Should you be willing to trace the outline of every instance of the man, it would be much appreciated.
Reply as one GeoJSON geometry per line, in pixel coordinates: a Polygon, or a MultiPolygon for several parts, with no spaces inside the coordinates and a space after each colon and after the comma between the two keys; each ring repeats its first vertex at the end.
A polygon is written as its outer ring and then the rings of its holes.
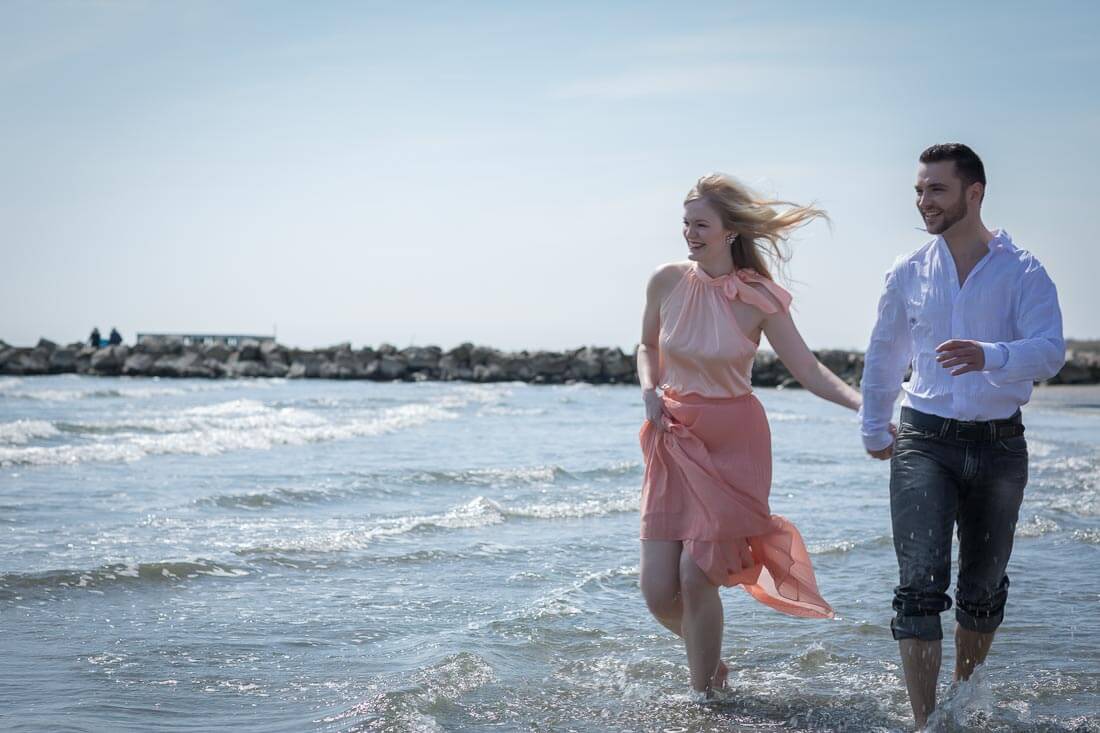
{"type": "Polygon", "coordinates": [[[1015,246],[1006,231],[986,229],[979,214],[987,183],[980,158],[965,144],[931,146],[921,154],[916,183],[916,204],[932,241],[897,260],[888,274],[864,363],[862,437],[870,456],[891,462],[890,490],[893,533],[900,577],[893,603],[892,634],[899,643],[905,680],[916,723],[921,728],[934,708],[943,634],[939,614],[952,606],[949,595],[952,530],[957,521],[959,538],[959,573],[956,588],[956,681],[965,680],[985,658],[1003,616],[1009,583],[1006,571],[1028,471],[1027,447],[1019,408],[1029,400],[1033,381],[1053,378],[1065,361],[1060,310],[1054,285],[1038,259],[1015,246]],[[905,386],[899,427],[890,424],[894,402],[910,363],[914,371],[905,386]]]}

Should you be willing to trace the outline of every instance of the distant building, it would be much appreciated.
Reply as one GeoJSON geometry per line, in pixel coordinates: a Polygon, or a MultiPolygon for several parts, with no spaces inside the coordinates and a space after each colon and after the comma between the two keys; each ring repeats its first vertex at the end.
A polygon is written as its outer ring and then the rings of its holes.
{"type": "Polygon", "coordinates": [[[197,334],[137,333],[136,343],[140,344],[147,340],[152,339],[170,341],[179,341],[188,346],[192,345],[207,346],[218,344],[230,347],[236,347],[246,340],[256,340],[262,344],[275,341],[275,336],[270,335],[218,334],[197,334]]]}

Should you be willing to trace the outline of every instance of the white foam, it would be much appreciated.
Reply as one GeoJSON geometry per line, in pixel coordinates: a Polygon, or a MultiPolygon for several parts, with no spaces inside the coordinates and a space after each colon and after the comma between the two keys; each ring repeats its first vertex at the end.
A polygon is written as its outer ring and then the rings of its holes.
{"type": "Polygon", "coordinates": [[[383,520],[371,527],[360,529],[331,531],[318,535],[308,536],[296,541],[279,543],[277,550],[284,551],[325,552],[337,552],[362,549],[381,539],[405,534],[418,530],[432,528],[461,529],[481,527],[504,522],[504,513],[499,504],[482,496],[478,496],[467,502],[444,513],[409,516],[383,520]]]}
{"type": "Polygon", "coordinates": [[[473,529],[502,523],[511,518],[542,519],[548,520],[600,516],[614,513],[637,511],[638,503],[637,493],[632,491],[609,499],[539,503],[509,507],[483,496],[477,496],[444,512],[422,515],[412,515],[379,520],[375,524],[363,527],[315,532],[300,538],[277,542],[275,546],[266,546],[261,549],[285,552],[344,552],[364,549],[379,541],[419,531],[438,529],[473,529]]]}
{"type": "MultiPolygon", "coordinates": [[[[134,461],[150,455],[172,454],[214,455],[236,450],[268,450],[279,445],[294,445],[380,435],[422,426],[431,422],[458,418],[457,413],[434,404],[415,403],[380,410],[366,417],[333,421],[299,408],[272,408],[254,400],[234,400],[185,410],[172,417],[135,417],[99,423],[77,424],[73,429],[91,442],[58,446],[0,447],[0,465],[17,464],[47,465],[92,462],[134,461]]],[[[41,421],[19,421],[34,425],[9,428],[10,438],[0,433],[0,443],[23,445],[31,434],[54,435],[57,429],[41,421]]]]}
{"type": "Polygon", "coordinates": [[[40,420],[28,420],[22,419],[13,422],[5,423],[0,423],[0,444],[13,445],[23,445],[35,438],[52,437],[58,435],[58,431],[51,422],[40,420]]]}
{"type": "Polygon", "coordinates": [[[1036,515],[1026,522],[1018,522],[1016,529],[1016,535],[1019,537],[1038,537],[1048,533],[1058,531],[1060,527],[1057,522],[1048,518],[1036,515]]]}
{"type": "Polygon", "coordinates": [[[544,484],[552,484],[562,470],[555,466],[532,466],[530,467],[498,468],[485,468],[469,469],[462,471],[452,471],[436,472],[425,474],[431,480],[443,479],[461,483],[499,487],[517,483],[544,484]]]}
{"type": "Polygon", "coordinates": [[[597,499],[530,504],[506,510],[506,513],[512,516],[545,519],[579,518],[637,511],[639,507],[639,496],[637,491],[631,491],[610,499],[597,499]]]}
{"type": "Polygon", "coordinates": [[[542,408],[526,408],[495,406],[490,406],[480,410],[478,414],[484,416],[517,417],[525,417],[545,415],[548,412],[542,408]]]}
{"type": "Polygon", "coordinates": [[[828,554],[838,554],[848,552],[854,549],[858,546],[858,542],[851,540],[839,540],[835,541],[816,542],[807,544],[807,550],[811,555],[828,554]]]}
{"type": "Polygon", "coordinates": [[[68,402],[94,398],[117,398],[144,399],[165,396],[176,396],[186,394],[189,390],[173,387],[143,387],[125,388],[120,386],[116,388],[92,389],[36,389],[8,390],[3,393],[10,397],[20,399],[54,402],[68,402]]]}
{"type": "Polygon", "coordinates": [[[811,421],[810,417],[804,414],[794,413],[777,410],[767,412],[767,418],[769,422],[797,422],[799,423],[811,421]]]}
{"type": "Polygon", "coordinates": [[[1075,540],[1091,544],[1100,544],[1100,529],[1085,529],[1083,530],[1074,530],[1073,537],[1075,540]]]}
{"type": "MultiPolygon", "coordinates": [[[[205,381],[197,383],[168,385],[160,383],[159,378],[125,378],[104,380],[108,386],[101,386],[101,378],[81,378],[77,386],[69,389],[51,387],[39,388],[24,380],[16,378],[0,378],[0,394],[8,398],[52,402],[69,402],[90,399],[112,398],[117,399],[147,399],[245,388],[252,389],[268,389],[285,381],[278,379],[256,379],[225,381],[205,381]],[[84,387],[80,385],[89,385],[93,379],[96,386],[84,387]]],[[[53,380],[47,384],[57,384],[53,380]]]]}

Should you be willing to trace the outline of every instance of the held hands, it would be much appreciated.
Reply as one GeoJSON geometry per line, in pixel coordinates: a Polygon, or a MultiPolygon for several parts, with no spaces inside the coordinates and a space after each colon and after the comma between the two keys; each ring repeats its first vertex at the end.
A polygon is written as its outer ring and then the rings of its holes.
{"type": "Polygon", "coordinates": [[[646,419],[662,432],[666,430],[665,414],[662,399],[655,389],[647,389],[643,391],[643,398],[645,409],[646,419]]]}
{"type": "Polygon", "coordinates": [[[867,450],[868,454],[872,457],[879,460],[888,460],[892,457],[897,434],[897,428],[892,422],[888,428],[893,439],[889,445],[882,449],[875,451],[867,450]]]}
{"type": "Polygon", "coordinates": [[[944,369],[952,369],[951,376],[957,376],[971,372],[982,371],[985,366],[985,357],[983,349],[979,343],[971,340],[964,340],[952,339],[941,344],[935,349],[938,353],[936,359],[944,369]]]}

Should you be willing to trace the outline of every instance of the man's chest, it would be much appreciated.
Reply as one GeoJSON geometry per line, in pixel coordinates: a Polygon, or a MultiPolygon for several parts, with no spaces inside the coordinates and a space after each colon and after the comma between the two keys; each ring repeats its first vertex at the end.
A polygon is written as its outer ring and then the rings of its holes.
{"type": "Polygon", "coordinates": [[[945,267],[942,263],[932,262],[911,269],[904,288],[906,313],[911,329],[918,330],[948,328],[974,322],[1010,321],[1014,316],[1016,280],[1011,270],[991,266],[975,267],[973,262],[961,285],[954,267],[945,267]]]}

